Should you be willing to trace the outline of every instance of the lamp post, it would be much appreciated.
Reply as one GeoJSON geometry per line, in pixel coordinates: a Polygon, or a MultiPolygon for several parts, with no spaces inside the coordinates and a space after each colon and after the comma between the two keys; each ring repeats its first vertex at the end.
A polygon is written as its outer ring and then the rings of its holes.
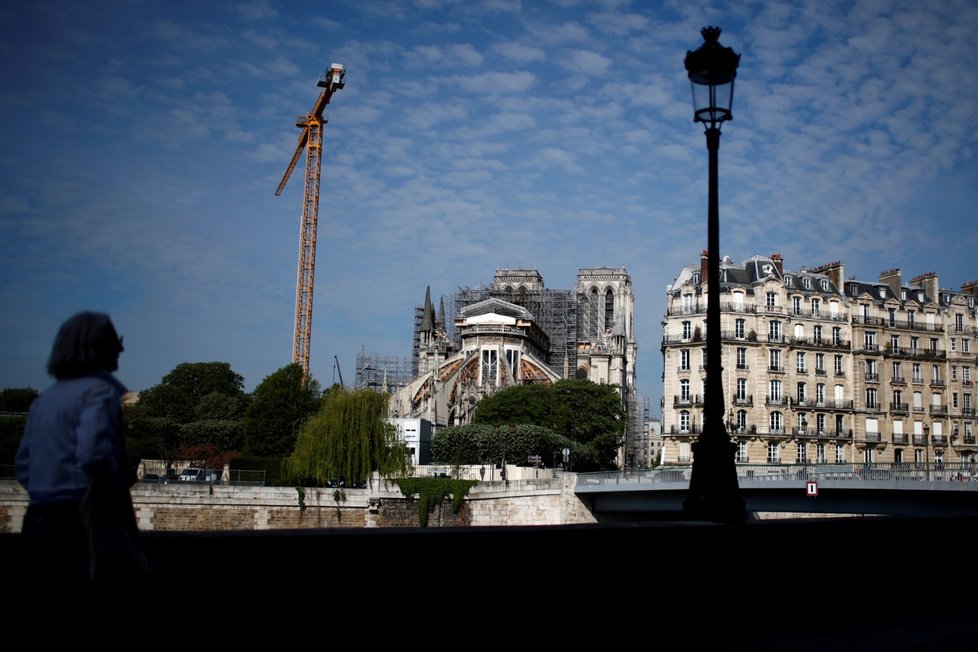
{"type": "Polygon", "coordinates": [[[923,425],[925,440],[925,473],[927,482],[931,481],[930,480],[929,447],[930,447],[930,425],[926,423],[923,425]]]}
{"type": "Polygon", "coordinates": [[[709,160],[708,250],[707,360],[704,415],[702,432],[693,448],[693,461],[688,495],[683,505],[684,517],[690,520],[703,520],[733,524],[746,520],[745,505],[740,494],[735,465],[735,449],[724,424],[724,406],[722,380],[719,281],[718,151],[721,123],[732,118],[731,111],[734,82],[740,56],[717,42],[721,31],[718,27],[704,27],[701,32],[705,42],[696,50],[687,52],[684,62],[691,83],[694,108],[694,122],[704,123],[709,160]]]}

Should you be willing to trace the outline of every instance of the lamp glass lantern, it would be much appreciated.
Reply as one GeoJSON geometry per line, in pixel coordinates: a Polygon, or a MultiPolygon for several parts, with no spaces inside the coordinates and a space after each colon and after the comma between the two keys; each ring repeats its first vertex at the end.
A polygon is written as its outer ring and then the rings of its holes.
{"type": "Polygon", "coordinates": [[[730,48],[722,46],[718,41],[721,31],[719,27],[708,26],[700,30],[705,42],[696,51],[688,51],[684,63],[691,83],[694,112],[694,122],[702,122],[711,127],[717,127],[724,121],[732,119],[732,106],[735,80],[740,56],[730,48]]]}

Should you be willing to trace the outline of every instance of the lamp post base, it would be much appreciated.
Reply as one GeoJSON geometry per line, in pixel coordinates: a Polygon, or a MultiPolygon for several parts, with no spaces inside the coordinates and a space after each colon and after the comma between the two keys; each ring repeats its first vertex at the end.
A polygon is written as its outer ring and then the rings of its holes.
{"type": "Polygon", "coordinates": [[[693,467],[690,482],[689,494],[683,504],[683,512],[684,520],[706,521],[729,524],[740,524],[746,522],[746,507],[739,490],[734,460],[736,445],[728,440],[724,431],[723,433],[713,433],[713,438],[703,439],[693,444],[693,467]],[[718,440],[720,434],[724,435],[723,440],[718,440]]]}

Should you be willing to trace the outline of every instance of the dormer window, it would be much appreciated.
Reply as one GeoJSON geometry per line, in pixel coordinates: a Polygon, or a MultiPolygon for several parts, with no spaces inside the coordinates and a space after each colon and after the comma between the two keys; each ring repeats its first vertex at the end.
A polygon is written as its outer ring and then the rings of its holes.
{"type": "Polygon", "coordinates": [[[886,289],[881,287],[880,289],[879,287],[879,294],[880,298],[885,298],[886,296],[886,289]]]}
{"type": "Polygon", "coordinates": [[[700,274],[697,272],[692,275],[692,281],[694,285],[699,285],[700,281],[700,274]]]}
{"type": "Polygon", "coordinates": [[[806,276],[803,280],[804,287],[807,289],[811,289],[811,279],[807,277],[806,276]]]}
{"type": "Polygon", "coordinates": [[[787,287],[793,287],[793,276],[791,275],[786,275],[784,278],[784,282],[787,287]]]}
{"type": "Polygon", "coordinates": [[[821,282],[821,287],[823,291],[828,291],[829,289],[829,283],[828,279],[822,279],[821,282]]]}

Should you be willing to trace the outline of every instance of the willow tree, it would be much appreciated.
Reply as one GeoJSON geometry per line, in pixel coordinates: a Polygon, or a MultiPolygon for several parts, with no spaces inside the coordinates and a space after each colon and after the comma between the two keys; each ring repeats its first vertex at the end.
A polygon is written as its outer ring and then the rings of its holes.
{"type": "Polygon", "coordinates": [[[376,471],[385,476],[403,475],[407,468],[408,451],[406,445],[398,439],[396,427],[387,422],[388,394],[369,390],[333,389],[326,394],[320,411],[306,422],[299,432],[293,452],[287,460],[287,474],[292,482],[324,485],[332,480],[344,478],[351,482],[366,481],[376,471]]]}

